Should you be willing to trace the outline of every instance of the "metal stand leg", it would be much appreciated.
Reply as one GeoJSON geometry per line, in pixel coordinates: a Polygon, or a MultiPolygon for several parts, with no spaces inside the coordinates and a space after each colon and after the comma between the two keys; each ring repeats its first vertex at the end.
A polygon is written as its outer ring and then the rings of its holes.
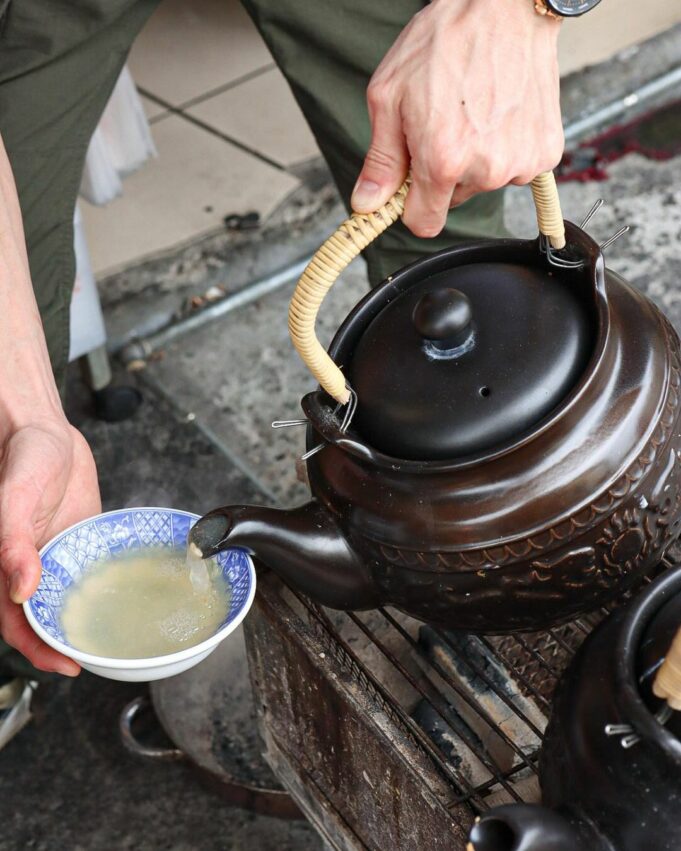
{"type": "Polygon", "coordinates": [[[136,411],[142,400],[142,395],[137,389],[131,386],[111,386],[112,373],[106,347],[102,345],[82,356],[79,360],[85,382],[92,391],[97,418],[109,422],[116,422],[124,420],[132,416],[136,411]]]}
{"type": "Polygon", "coordinates": [[[103,345],[87,353],[80,358],[80,362],[84,380],[90,389],[94,392],[101,391],[109,385],[112,379],[112,373],[108,356],[105,346],[103,345]]]}

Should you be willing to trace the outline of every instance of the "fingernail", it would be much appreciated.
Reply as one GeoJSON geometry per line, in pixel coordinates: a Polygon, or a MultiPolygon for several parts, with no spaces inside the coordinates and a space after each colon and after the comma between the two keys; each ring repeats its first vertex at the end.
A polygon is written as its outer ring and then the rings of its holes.
{"type": "Polygon", "coordinates": [[[80,671],[80,667],[74,662],[63,661],[57,664],[53,672],[70,677],[75,677],[79,675],[80,671]]]}
{"type": "Polygon", "coordinates": [[[373,181],[365,179],[359,179],[356,184],[352,194],[351,203],[352,207],[361,211],[373,211],[379,206],[381,189],[380,185],[373,181]]]}
{"type": "Polygon", "coordinates": [[[22,582],[22,577],[20,572],[16,571],[9,576],[8,582],[9,594],[12,601],[18,604],[25,602],[20,595],[20,591],[22,582]]]}

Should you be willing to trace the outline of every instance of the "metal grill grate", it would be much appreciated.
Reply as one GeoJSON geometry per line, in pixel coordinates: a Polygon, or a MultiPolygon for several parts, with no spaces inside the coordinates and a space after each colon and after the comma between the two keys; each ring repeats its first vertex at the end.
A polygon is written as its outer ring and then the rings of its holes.
{"type": "MultiPolygon", "coordinates": [[[[538,762],[543,732],[549,716],[552,695],[562,671],[591,629],[607,614],[606,610],[544,632],[512,636],[474,636],[451,633],[423,625],[389,609],[359,614],[330,612],[292,591],[316,635],[406,735],[420,747],[456,792],[448,805],[452,811],[463,802],[469,804],[477,814],[502,802],[538,800],[538,762]]],[[[667,558],[660,566],[660,572],[673,564],[667,558]]]]}

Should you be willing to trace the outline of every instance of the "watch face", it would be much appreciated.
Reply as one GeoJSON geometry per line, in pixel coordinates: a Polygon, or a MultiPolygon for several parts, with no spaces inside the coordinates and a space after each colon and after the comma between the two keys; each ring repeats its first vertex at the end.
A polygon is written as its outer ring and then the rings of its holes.
{"type": "Polygon", "coordinates": [[[548,5],[557,13],[562,16],[569,17],[579,16],[593,9],[601,0],[548,0],[548,5]]]}

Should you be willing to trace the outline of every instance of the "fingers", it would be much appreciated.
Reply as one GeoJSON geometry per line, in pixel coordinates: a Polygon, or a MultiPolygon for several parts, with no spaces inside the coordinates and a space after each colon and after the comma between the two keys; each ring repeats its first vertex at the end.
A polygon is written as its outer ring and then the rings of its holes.
{"type": "Polygon", "coordinates": [[[0,582],[0,629],[4,640],[22,654],[38,669],[50,672],[56,672],[70,676],[76,676],[80,670],[79,665],[51,648],[41,640],[31,628],[20,605],[31,596],[36,589],[40,580],[41,566],[37,550],[26,533],[22,536],[18,530],[14,536],[0,545],[0,568],[6,580],[0,582]]]}
{"type": "Polygon", "coordinates": [[[482,161],[470,168],[463,174],[452,195],[450,203],[451,208],[457,207],[469,200],[477,194],[498,190],[510,184],[522,186],[530,184],[537,174],[549,170],[553,167],[547,164],[553,161],[546,158],[542,161],[533,159],[531,163],[520,173],[509,164],[482,161]]]}
{"type": "Polygon", "coordinates": [[[464,203],[476,194],[476,190],[469,185],[461,183],[462,184],[457,185],[451,198],[450,207],[454,208],[464,203]]]}
{"type": "Polygon", "coordinates": [[[44,467],[45,461],[41,453],[41,443],[35,442],[33,447],[24,445],[18,438],[5,455],[0,484],[0,572],[4,575],[11,600],[18,604],[23,603],[35,590],[40,580],[41,566],[36,544],[35,518],[45,485],[34,472],[44,467]],[[31,459],[31,467],[26,462],[26,458],[31,459]]]}
{"type": "Polygon", "coordinates": [[[6,578],[9,597],[14,604],[21,604],[33,594],[39,584],[41,572],[41,565],[39,556],[34,544],[27,534],[22,535],[18,529],[16,534],[0,543],[0,569],[6,578]]]}
{"type": "Polygon", "coordinates": [[[406,201],[403,222],[418,237],[431,238],[437,236],[445,226],[449,209],[465,202],[478,193],[496,190],[512,183],[527,184],[541,171],[550,169],[559,161],[562,150],[562,138],[559,133],[544,143],[540,157],[531,145],[525,149],[522,171],[518,172],[518,163],[500,154],[500,146],[488,139],[481,152],[441,129],[439,133],[402,121],[401,112],[406,108],[391,98],[389,86],[372,82],[367,93],[372,125],[371,143],[351,199],[353,209],[358,212],[373,212],[388,201],[401,185],[409,169],[411,156],[412,185],[406,201]]]}
{"type": "Polygon", "coordinates": [[[457,152],[457,148],[444,134],[434,137],[417,136],[408,143],[414,152],[411,165],[412,173],[412,183],[405,205],[403,220],[405,224],[417,237],[431,238],[437,236],[444,227],[454,189],[465,169],[465,159],[457,152]]]}
{"type": "Polygon", "coordinates": [[[0,622],[3,639],[29,660],[37,669],[49,672],[55,672],[68,676],[77,676],[80,671],[80,666],[74,661],[61,654],[43,642],[30,627],[22,608],[9,600],[6,589],[0,587],[0,622]]]}
{"type": "Polygon", "coordinates": [[[383,90],[371,83],[367,93],[372,129],[371,143],[351,198],[352,209],[360,213],[369,213],[374,212],[389,200],[402,184],[408,172],[409,157],[398,112],[388,101],[383,90]]]}
{"type": "Polygon", "coordinates": [[[77,520],[88,502],[99,505],[96,483],[96,472],[89,452],[79,452],[70,432],[60,424],[42,423],[25,427],[13,433],[3,448],[0,470],[0,632],[5,640],[28,658],[36,667],[49,671],[56,671],[73,676],[80,671],[78,664],[49,647],[32,630],[20,605],[34,593],[40,581],[41,569],[38,546],[66,525],[60,518],[72,515],[77,520]]]}
{"type": "Polygon", "coordinates": [[[445,224],[455,183],[448,180],[436,180],[415,175],[405,205],[405,211],[403,217],[404,224],[417,236],[425,238],[432,238],[437,236],[442,230],[445,224]]]}

